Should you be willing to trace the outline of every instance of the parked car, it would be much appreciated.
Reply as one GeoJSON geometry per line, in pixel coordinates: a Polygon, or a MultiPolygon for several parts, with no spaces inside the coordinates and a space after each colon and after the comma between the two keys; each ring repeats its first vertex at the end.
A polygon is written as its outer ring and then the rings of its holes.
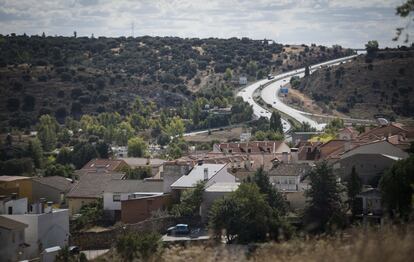
{"type": "Polygon", "coordinates": [[[167,229],[167,235],[189,235],[190,233],[190,229],[188,225],[186,224],[178,224],[174,226],[167,229]]]}

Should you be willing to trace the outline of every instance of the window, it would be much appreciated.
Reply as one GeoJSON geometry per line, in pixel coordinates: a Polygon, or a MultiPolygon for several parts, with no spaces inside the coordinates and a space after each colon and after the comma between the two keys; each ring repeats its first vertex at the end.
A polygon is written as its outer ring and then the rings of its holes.
{"type": "Polygon", "coordinates": [[[113,197],[113,202],[120,202],[121,200],[121,195],[119,194],[114,194],[113,197]]]}
{"type": "Polygon", "coordinates": [[[250,148],[247,150],[249,154],[250,152],[251,154],[251,149],[250,148]]]}

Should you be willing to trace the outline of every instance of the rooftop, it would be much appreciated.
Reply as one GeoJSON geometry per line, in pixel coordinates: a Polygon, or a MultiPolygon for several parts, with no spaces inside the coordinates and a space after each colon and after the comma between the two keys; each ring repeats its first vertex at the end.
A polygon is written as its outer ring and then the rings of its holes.
{"type": "Polygon", "coordinates": [[[270,175],[268,176],[298,176],[303,177],[308,173],[310,172],[312,168],[309,164],[303,163],[280,163],[277,167],[270,170],[268,174],[270,175]]]}
{"type": "Polygon", "coordinates": [[[199,181],[203,181],[204,179],[204,170],[207,169],[208,175],[208,179],[210,179],[217,173],[224,168],[225,168],[226,164],[204,164],[200,165],[195,165],[191,171],[186,175],[184,175],[181,177],[171,185],[171,187],[182,188],[189,188],[194,187],[197,182],[199,181]]]}
{"type": "Polygon", "coordinates": [[[126,164],[124,160],[120,159],[100,159],[96,158],[91,160],[80,169],[83,170],[89,170],[104,169],[110,171],[116,171],[124,164],[126,164]]]}
{"type": "Polygon", "coordinates": [[[0,215],[0,228],[2,228],[8,230],[16,230],[23,229],[27,227],[28,227],[28,225],[12,219],[5,217],[0,215]]]}
{"type": "Polygon", "coordinates": [[[158,181],[136,180],[110,180],[105,187],[104,192],[129,193],[150,192],[163,192],[163,181],[158,180],[158,181]]]}
{"type": "Polygon", "coordinates": [[[59,190],[62,192],[69,192],[72,187],[74,186],[74,182],[70,179],[59,176],[51,176],[47,177],[37,177],[32,180],[41,184],[49,186],[59,190]]]}
{"type": "Polygon", "coordinates": [[[101,196],[108,183],[112,180],[117,179],[123,179],[125,175],[121,173],[111,172],[107,173],[85,173],[81,176],[78,182],[72,189],[68,194],[67,197],[78,198],[97,198],[101,196]]]}

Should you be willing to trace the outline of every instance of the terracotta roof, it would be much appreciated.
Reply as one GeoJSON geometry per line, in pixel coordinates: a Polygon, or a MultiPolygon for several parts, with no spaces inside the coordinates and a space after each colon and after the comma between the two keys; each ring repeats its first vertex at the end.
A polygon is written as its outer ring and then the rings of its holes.
{"type": "Polygon", "coordinates": [[[232,150],[232,153],[251,153],[272,152],[277,150],[284,142],[282,141],[253,141],[251,142],[245,142],[225,143],[217,144],[216,146],[222,151],[224,150],[222,149],[232,150]]]}
{"type": "Polygon", "coordinates": [[[29,179],[32,177],[18,176],[9,176],[1,175],[0,178],[0,182],[8,182],[20,180],[29,179]]]}
{"type": "Polygon", "coordinates": [[[89,170],[104,169],[110,171],[116,171],[122,164],[127,165],[125,161],[121,159],[93,159],[91,160],[80,169],[83,170],[89,170]]]}
{"type": "Polygon", "coordinates": [[[7,230],[15,230],[24,229],[29,226],[28,225],[12,219],[5,217],[0,215],[0,228],[3,228],[7,230]]]}
{"type": "Polygon", "coordinates": [[[393,123],[390,124],[386,126],[380,126],[372,129],[359,135],[358,138],[364,138],[368,137],[375,138],[381,138],[386,137],[390,135],[394,135],[404,133],[409,133],[409,131],[393,123]]]}
{"type": "Polygon", "coordinates": [[[73,183],[71,179],[69,179],[59,176],[52,176],[48,177],[37,177],[33,179],[33,181],[41,184],[46,185],[59,190],[62,192],[69,192],[72,187],[74,186],[74,181],[73,183]]]}
{"type": "Polygon", "coordinates": [[[107,185],[111,180],[116,179],[122,179],[126,176],[121,173],[111,172],[109,173],[105,172],[97,173],[91,172],[93,173],[85,173],[80,176],[80,179],[76,185],[72,189],[68,194],[67,197],[78,198],[97,198],[101,197],[104,190],[107,185]]]}

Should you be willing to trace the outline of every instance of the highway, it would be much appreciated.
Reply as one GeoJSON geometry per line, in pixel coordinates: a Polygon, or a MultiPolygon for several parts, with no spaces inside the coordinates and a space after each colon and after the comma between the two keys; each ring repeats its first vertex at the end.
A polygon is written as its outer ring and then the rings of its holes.
{"type": "MultiPolygon", "coordinates": [[[[250,85],[241,90],[237,95],[241,97],[253,107],[254,115],[257,117],[265,116],[264,117],[270,118],[271,112],[262,107],[253,100],[253,94],[257,89],[263,85],[268,84],[261,92],[261,98],[268,104],[277,110],[291,117],[301,123],[305,122],[310,124],[310,126],[322,131],[326,124],[320,124],[308,117],[310,113],[299,111],[283,103],[279,98],[278,94],[282,85],[289,83],[291,77],[294,76],[303,77],[304,75],[305,68],[299,69],[277,75],[272,79],[268,80],[268,79],[261,80],[250,85]]],[[[323,66],[331,66],[339,64],[353,58],[358,55],[353,55],[325,62],[310,66],[310,72],[312,72],[323,66]]],[[[292,128],[289,122],[284,119],[282,119],[285,134],[292,128]]]]}

